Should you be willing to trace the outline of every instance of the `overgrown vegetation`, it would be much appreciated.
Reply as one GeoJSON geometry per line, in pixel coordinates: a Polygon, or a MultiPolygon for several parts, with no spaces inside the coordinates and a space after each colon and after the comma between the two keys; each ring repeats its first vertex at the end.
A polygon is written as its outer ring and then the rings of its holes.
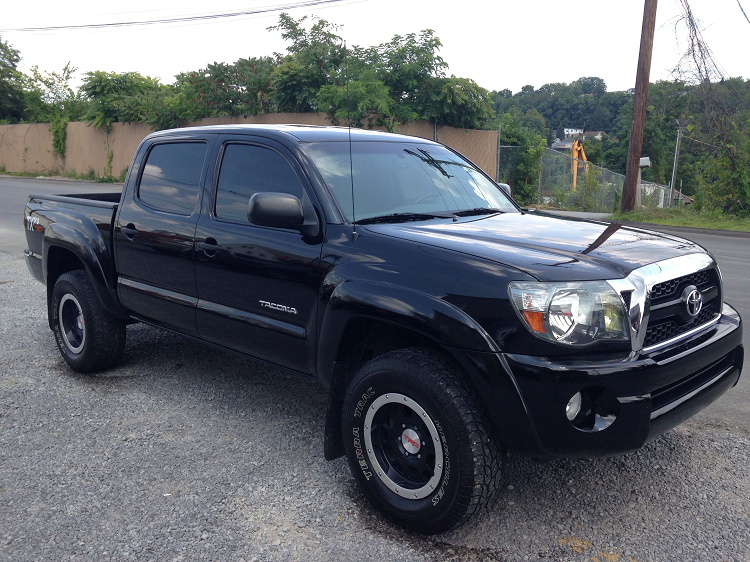
{"type": "Polygon", "coordinates": [[[66,146],[65,146],[67,126],[69,119],[65,116],[57,115],[49,122],[49,130],[52,135],[52,141],[53,151],[55,155],[64,160],[66,146]]]}

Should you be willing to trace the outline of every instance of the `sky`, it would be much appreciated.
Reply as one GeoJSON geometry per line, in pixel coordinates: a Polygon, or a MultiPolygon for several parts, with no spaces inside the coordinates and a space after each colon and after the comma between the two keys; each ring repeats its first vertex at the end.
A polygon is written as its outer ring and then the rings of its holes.
{"type": "MultiPolygon", "coordinates": [[[[448,74],[471,79],[489,90],[511,89],[515,93],[528,83],[536,88],[550,82],[571,82],[584,75],[604,78],[610,92],[634,87],[644,4],[642,0],[481,0],[344,0],[340,3],[288,11],[292,16],[315,15],[342,26],[339,33],[349,45],[372,46],[388,41],[396,34],[403,35],[431,27],[443,43],[440,53],[449,65],[448,74]]],[[[33,65],[48,71],[60,70],[67,62],[78,68],[77,84],[85,71],[136,71],[170,83],[178,72],[200,69],[213,62],[227,62],[284,51],[286,45],[278,33],[265,30],[278,21],[278,13],[232,19],[215,20],[211,23],[128,27],[114,29],[43,32],[9,31],[17,28],[117,22],[287,6],[299,0],[129,0],[117,8],[115,3],[84,0],[55,1],[37,0],[30,2],[5,2],[0,27],[0,37],[22,53],[21,71],[27,72],[33,65]]],[[[735,0],[690,0],[691,9],[704,28],[703,34],[727,76],[750,77],[750,26],[735,0]]],[[[678,0],[659,0],[650,80],[669,79],[684,47],[685,29],[679,23],[678,0]]],[[[739,0],[746,13],[750,16],[750,0],[739,0]]]]}

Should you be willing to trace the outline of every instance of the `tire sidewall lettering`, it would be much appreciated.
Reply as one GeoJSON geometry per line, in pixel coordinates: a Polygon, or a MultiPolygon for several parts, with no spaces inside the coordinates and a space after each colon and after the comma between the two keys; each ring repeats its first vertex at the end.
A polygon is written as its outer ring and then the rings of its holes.
{"type": "Polygon", "coordinates": [[[433,506],[437,506],[438,504],[445,494],[446,487],[450,479],[450,471],[451,467],[449,450],[446,436],[441,425],[437,419],[432,419],[440,437],[443,450],[444,466],[442,480],[437,493],[433,496],[431,501],[433,506]]]}
{"type": "MultiPolygon", "coordinates": [[[[353,446],[359,467],[368,482],[372,473],[362,449],[362,437],[360,433],[360,427],[356,425],[352,428],[353,440],[353,446]]],[[[361,396],[352,415],[356,418],[361,418],[363,412],[366,408],[368,401],[374,396],[375,392],[370,386],[361,396]]]]}
{"type": "Polygon", "coordinates": [[[53,331],[57,345],[62,352],[67,355],[70,355],[67,346],[64,341],[60,327],[59,307],[61,296],[55,296],[53,299],[53,309],[52,313],[53,327],[53,331]]]}
{"type": "Polygon", "coordinates": [[[363,393],[355,408],[353,415],[356,418],[360,418],[363,412],[366,408],[366,406],[369,400],[375,393],[372,387],[369,387],[366,392],[363,393]]]}
{"type": "Polygon", "coordinates": [[[356,458],[363,475],[368,482],[373,473],[368,469],[370,468],[362,449],[362,439],[360,435],[360,428],[356,426],[352,428],[353,438],[353,444],[356,458]]]}
{"type": "MultiPolygon", "coordinates": [[[[397,392],[403,392],[407,395],[413,394],[405,389],[376,390],[369,384],[364,392],[357,392],[359,399],[348,415],[348,427],[356,463],[361,473],[369,485],[374,485],[382,490],[381,494],[396,495],[377,478],[371,478],[378,467],[369,465],[369,460],[364,450],[364,432],[368,430],[364,429],[364,413],[372,400],[390,391],[397,392]]],[[[448,439],[441,424],[433,415],[429,414],[438,432],[443,453],[443,473],[436,492],[431,495],[419,500],[410,500],[398,495],[398,499],[416,503],[421,502],[426,509],[437,509],[441,501],[448,492],[450,485],[451,470],[450,451],[448,444],[448,439]]]]}

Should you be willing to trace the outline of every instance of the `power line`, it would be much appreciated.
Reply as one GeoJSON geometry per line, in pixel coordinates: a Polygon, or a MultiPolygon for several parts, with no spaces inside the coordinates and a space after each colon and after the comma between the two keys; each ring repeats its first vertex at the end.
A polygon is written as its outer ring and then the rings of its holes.
{"type": "Polygon", "coordinates": [[[281,6],[266,7],[258,9],[224,13],[215,13],[148,20],[90,24],[24,28],[6,29],[0,29],[0,32],[32,32],[89,29],[101,29],[138,26],[170,24],[192,21],[203,21],[237,17],[260,14],[339,3],[346,0],[303,0],[303,1],[281,6]]]}
{"type": "Polygon", "coordinates": [[[750,23],[750,19],[744,10],[739,0],[737,0],[737,2],[743,14],[748,22],[749,23],[750,23]]]}
{"type": "Polygon", "coordinates": [[[682,138],[690,140],[704,145],[719,149],[721,149],[721,147],[700,140],[687,136],[683,136],[682,138]]]}

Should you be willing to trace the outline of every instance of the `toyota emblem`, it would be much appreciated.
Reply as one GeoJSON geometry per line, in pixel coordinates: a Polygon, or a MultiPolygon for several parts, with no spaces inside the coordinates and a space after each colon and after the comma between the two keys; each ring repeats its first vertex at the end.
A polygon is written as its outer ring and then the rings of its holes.
{"type": "Polygon", "coordinates": [[[694,318],[701,312],[703,304],[701,292],[697,289],[693,289],[687,296],[685,303],[688,315],[694,318]]]}

